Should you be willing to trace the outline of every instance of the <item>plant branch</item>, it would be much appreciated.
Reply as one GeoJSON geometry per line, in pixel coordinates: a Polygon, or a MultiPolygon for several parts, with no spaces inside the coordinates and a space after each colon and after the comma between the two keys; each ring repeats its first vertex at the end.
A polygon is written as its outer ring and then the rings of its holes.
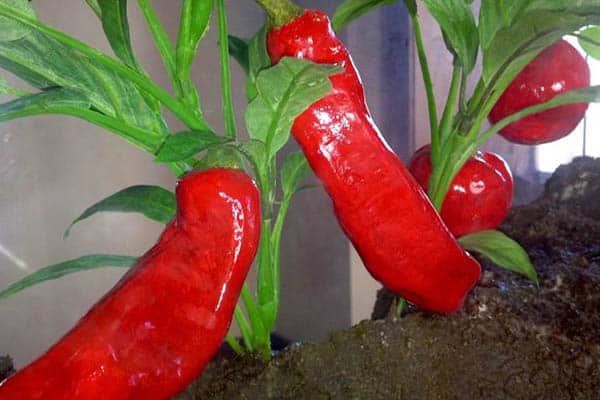
{"type": "Polygon", "coordinates": [[[165,30],[152,5],[150,0],[138,0],[138,5],[145,19],[147,25],[151,33],[174,89],[178,98],[182,98],[182,89],[176,73],[175,52],[174,48],[165,30]]]}
{"type": "Polygon", "coordinates": [[[419,20],[417,14],[413,14],[411,18],[417,53],[420,65],[427,98],[428,110],[431,133],[432,141],[432,145],[439,140],[438,131],[438,123],[437,108],[433,84],[429,68],[419,20]]]}
{"type": "Polygon", "coordinates": [[[97,63],[111,69],[124,78],[134,83],[142,90],[151,95],[161,102],[186,124],[190,129],[201,130],[211,130],[206,122],[192,113],[181,103],[172,97],[163,89],[156,85],[153,81],[122,63],[104,54],[100,51],[72,37],[50,27],[12,8],[0,3],[0,15],[16,21],[37,30],[62,43],[73,48],[97,63]]]}
{"type": "Polygon", "coordinates": [[[221,75],[222,104],[225,132],[226,136],[233,139],[237,136],[231,86],[231,77],[229,53],[229,44],[228,33],[227,18],[224,0],[216,0],[219,25],[219,47],[220,53],[221,75]]]}

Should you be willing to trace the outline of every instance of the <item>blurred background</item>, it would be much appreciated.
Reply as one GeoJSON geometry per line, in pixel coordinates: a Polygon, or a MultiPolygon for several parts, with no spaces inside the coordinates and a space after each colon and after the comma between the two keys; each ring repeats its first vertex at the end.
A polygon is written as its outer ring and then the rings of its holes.
{"type": "MultiPolygon", "coordinates": [[[[62,116],[44,116],[0,124],[0,287],[4,287],[38,268],[89,253],[143,254],[156,240],[163,227],[136,215],[103,213],[75,227],[67,241],[61,235],[72,220],[91,204],[123,188],[138,184],[155,184],[172,190],[176,181],[165,167],[154,163],[152,158],[107,132],[76,119],[62,116]]],[[[314,341],[325,338],[330,330],[345,328],[369,316],[379,286],[366,272],[336,222],[328,198],[320,188],[300,192],[293,202],[284,233],[282,255],[282,303],[277,332],[291,340],[314,341]]],[[[415,149],[428,142],[428,122],[425,97],[418,64],[415,60],[408,17],[401,3],[379,9],[353,23],[340,34],[353,56],[365,84],[368,102],[374,118],[386,139],[405,162],[415,149]]],[[[0,302],[0,354],[10,353],[19,368],[39,355],[69,329],[97,299],[117,281],[125,270],[116,268],[108,268],[72,275],[34,287],[0,302]]],[[[557,166],[581,154],[600,156],[600,136],[593,132],[600,116],[596,106],[591,106],[586,119],[575,133],[558,142],[534,147],[512,145],[498,137],[485,146],[501,154],[508,162],[517,178],[516,203],[532,200],[542,188],[543,182],[557,166]]],[[[44,21],[110,54],[100,24],[83,0],[55,0],[35,3],[39,17],[44,21]]],[[[216,28],[202,43],[195,67],[195,75],[207,119],[218,131],[222,127],[216,28]]],[[[429,16],[423,13],[423,29],[438,98],[445,98],[450,78],[451,56],[445,49],[440,32],[429,16]]],[[[130,2],[130,23],[136,54],[155,80],[168,88],[168,79],[135,2],[130,2]]],[[[230,32],[236,36],[249,37],[263,24],[264,15],[253,1],[229,0],[228,5],[230,32]]],[[[155,0],[154,4],[170,35],[176,36],[179,8],[169,0],[155,0]]],[[[245,105],[243,71],[232,61],[233,83],[238,126],[242,126],[245,105]]],[[[341,0],[299,1],[305,7],[322,8],[331,15],[341,0]]],[[[591,62],[593,84],[600,84],[600,66],[591,62]]]]}

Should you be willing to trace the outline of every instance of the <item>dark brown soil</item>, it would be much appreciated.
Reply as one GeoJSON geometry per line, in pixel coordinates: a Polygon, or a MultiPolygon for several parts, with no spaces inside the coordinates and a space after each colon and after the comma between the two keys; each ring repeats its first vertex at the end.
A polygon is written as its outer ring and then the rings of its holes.
{"type": "Polygon", "coordinates": [[[380,291],[373,317],[382,319],[363,322],[349,330],[334,333],[326,343],[294,346],[282,353],[266,366],[252,359],[226,359],[215,362],[180,399],[533,399],[600,399],[600,159],[581,158],[566,166],[560,167],[547,183],[544,195],[531,204],[514,209],[501,229],[526,247],[540,276],[540,288],[519,276],[502,270],[483,261],[485,272],[481,283],[472,292],[463,311],[453,316],[428,315],[411,309],[400,319],[389,313],[393,298],[388,292],[380,291]]]}

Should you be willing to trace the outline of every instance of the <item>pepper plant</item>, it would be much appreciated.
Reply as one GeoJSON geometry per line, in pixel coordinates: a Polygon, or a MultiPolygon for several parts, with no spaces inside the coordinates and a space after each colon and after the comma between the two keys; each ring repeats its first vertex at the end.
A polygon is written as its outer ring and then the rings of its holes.
{"type": "MultiPolygon", "coordinates": [[[[235,317],[246,350],[258,352],[265,359],[270,358],[270,334],[275,324],[279,301],[280,241],[286,215],[293,197],[309,170],[302,153],[290,153],[280,165],[277,156],[289,138],[290,127],[296,116],[312,103],[330,91],[328,76],[338,71],[339,67],[313,64],[307,61],[288,59],[272,68],[264,47],[265,30],[261,29],[249,43],[229,39],[224,0],[183,0],[177,41],[170,40],[150,0],[138,0],[137,4],[147,24],[171,81],[172,93],[152,82],[135,56],[128,25],[126,0],[85,0],[99,19],[116,58],[106,54],[41,22],[36,16],[34,6],[26,0],[1,0],[0,5],[0,66],[33,87],[33,94],[2,84],[2,93],[16,98],[0,106],[0,120],[4,121],[41,114],[60,114],[78,117],[108,130],[153,156],[179,177],[193,169],[217,166],[232,166],[244,168],[255,176],[261,191],[263,215],[261,244],[256,262],[258,280],[255,294],[245,285],[235,317]],[[218,21],[219,40],[218,49],[221,65],[221,90],[224,132],[218,134],[203,117],[200,96],[192,80],[191,69],[199,42],[205,38],[212,17],[218,21]],[[246,122],[247,140],[240,139],[233,110],[229,50],[245,59],[244,67],[248,73],[246,122]],[[167,110],[174,114],[187,127],[183,132],[171,132],[162,113],[167,110]]],[[[73,225],[99,212],[136,212],[165,225],[175,216],[175,197],[172,192],[157,186],[133,186],[122,190],[92,205],[73,221],[65,233],[66,239],[73,225]]],[[[1,299],[30,286],[74,272],[107,266],[128,267],[135,263],[137,257],[106,254],[92,254],[45,267],[29,275],[0,292],[1,299]]],[[[234,350],[241,352],[243,347],[231,335],[226,340],[234,350]]]]}
{"type": "MultiPolygon", "coordinates": [[[[417,57],[420,64],[427,98],[431,143],[430,147],[432,170],[428,180],[428,195],[438,211],[442,211],[442,205],[452,183],[465,164],[476,154],[479,147],[510,124],[543,111],[550,113],[559,106],[600,101],[600,87],[594,86],[568,91],[525,108],[515,110],[484,129],[484,123],[498,100],[521,71],[539,54],[566,35],[577,37],[582,47],[590,57],[599,58],[600,43],[600,0],[584,0],[575,2],[568,0],[520,0],[512,1],[480,0],[479,15],[474,12],[473,0],[404,0],[412,25],[417,57]],[[454,56],[450,86],[441,114],[437,111],[436,96],[427,58],[419,14],[419,9],[427,10],[438,24],[448,51],[454,56]],[[476,83],[473,92],[468,90],[470,81],[476,83]]],[[[498,230],[486,230],[462,236],[459,241],[465,248],[482,254],[500,266],[522,274],[537,283],[537,275],[525,251],[514,241],[498,230]]],[[[401,2],[383,0],[368,2],[348,0],[338,10],[333,19],[335,29],[341,29],[348,23],[373,8],[401,2]]],[[[561,71],[554,71],[553,75],[560,75],[561,71]]]]}
{"type": "MultiPolygon", "coordinates": [[[[224,0],[182,0],[178,39],[170,40],[150,0],[136,0],[149,28],[172,84],[171,92],[153,82],[135,56],[127,23],[127,0],[85,0],[98,17],[115,56],[110,56],[39,21],[32,5],[26,0],[0,0],[0,66],[33,87],[32,93],[0,84],[1,92],[16,98],[0,106],[0,121],[44,114],[72,115],[106,129],[153,156],[179,177],[192,169],[216,166],[240,166],[253,174],[261,190],[263,215],[261,243],[256,263],[258,280],[255,294],[245,285],[235,316],[245,349],[259,353],[265,360],[270,357],[270,333],[275,324],[279,302],[280,244],[283,225],[292,199],[310,169],[302,153],[292,153],[280,164],[277,156],[289,139],[292,123],[306,108],[332,90],[329,77],[342,71],[335,65],[319,65],[303,60],[284,58],[273,68],[265,47],[266,26],[249,40],[229,36],[224,0]],[[203,117],[201,97],[191,78],[191,67],[199,43],[204,39],[213,14],[218,27],[224,133],[217,133],[203,117]],[[245,126],[249,139],[243,140],[236,126],[232,101],[229,52],[236,58],[247,73],[245,126]],[[162,112],[169,111],[187,127],[183,132],[171,132],[162,112]]],[[[512,114],[483,131],[483,124],[494,104],[519,71],[543,49],[565,34],[577,34],[596,52],[596,32],[580,33],[583,27],[600,24],[600,0],[526,0],[508,1],[482,0],[478,22],[468,0],[423,0],[423,4],[438,22],[454,59],[451,86],[442,114],[438,115],[420,28],[416,0],[404,0],[411,19],[428,100],[431,131],[431,159],[433,168],[429,186],[430,200],[439,211],[453,178],[481,144],[507,125],[523,117],[564,104],[598,101],[600,93],[598,86],[576,90],[512,114]],[[482,56],[482,75],[473,77],[478,54],[482,56]],[[478,82],[473,93],[466,92],[469,78],[478,82]]],[[[115,193],[86,209],[72,224],[103,211],[139,212],[156,221],[166,224],[175,214],[174,194],[162,188],[151,186],[134,186],[115,193]]],[[[461,239],[464,246],[487,256],[500,265],[537,279],[527,255],[515,242],[495,230],[467,235],[461,239]]],[[[104,254],[86,256],[45,267],[0,292],[0,299],[37,283],[77,271],[108,266],[130,266],[136,257],[104,254]]],[[[372,1],[349,0],[341,4],[332,21],[337,31],[374,7],[396,3],[392,0],[372,1]]],[[[259,0],[266,10],[289,9],[289,0],[259,0]]],[[[226,341],[239,353],[244,348],[230,335],[226,341]]]]}

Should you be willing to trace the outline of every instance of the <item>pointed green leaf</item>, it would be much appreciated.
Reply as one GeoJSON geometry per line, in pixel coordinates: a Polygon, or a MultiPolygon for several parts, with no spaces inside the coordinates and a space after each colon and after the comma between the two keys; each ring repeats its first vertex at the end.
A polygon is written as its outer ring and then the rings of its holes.
{"type": "Polygon", "coordinates": [[[157,186],[141,185],[129,187],[118,192],[89,207],[78,217],[74,220],[65,232],[64,237],[68,237],[73,226],[77,223],[99,212],[131,212],[140,213],[153,220],[161,223],[166,224],[172,220],[176,213],[176,199],[173,193],[163,188],[157,186]]]}
{"type": "Polygon", "coordinates": [[[127,12],[127,0],[97,0],[101,13],[101,19],[104,32],[116,56],[126,64],[135,69],[138,69],[138,64],[135,58],[131,44],[129,26],[127,12]]]}
{"type": "Polygon", "coordinates": [[[578,40],[580,45],[587,54],[591,57],[597,60],[600,60],[600,26],[593,26],[582,31],[580,35],[578,40]]]}
{"type": "Polygon", "coordinates": [[[181,161],[197,154],[212,145],[227,142],[227,139],[216,135],[212,132],[206,131],[185,131],[169,136],[157,154],[155,162],[170,162],[181,161]]]}
{"type": "Polygon", "coordinates": [[[446,42],[450,50],[456,57],[467,73],[471,72],[475,65],[479,46],[478,31],[473,13],[469,5],[462,0],[423,0],[426,7],[439,24],[444,36],[446,42]]]}
{"type": "Polygon", "coordinates": [[[249,42],[248,40],[231,35],[229,35],[228,38],[229,49],[229,53],[238,63],[247,74],[249,73],[249,62],[248,58],[249,54],[249,42]]]}
{"type": "Polygon", "coordinates": [[[213,0],[184,0],[182,9],[179,34],[177,39],[176,60],[177,69],[183,77],[188,74],[197,51],[198,45],[208,30],[213,7],[213,0]]]}
{"type": "Polygon", "coordinates": [[[281,171],[281,184],[284,196],[285,197],[291,197],[298,189],[302,181],[311,171],[310,167],[306,158],[302,152],[294,152],[287,156],[283,164],[281,171]]]}
{"type": "Polygon", "coordinates": [[[586,26],[600,24],[600,0],[515,0],[483,0],[480,11],[479,26],[483,56],[483,78],[485,83],[494,85],[495,89],[501,93],[521,70],[526,65],[542,50],[563,36],[576,31],[586,26]]]}
{"type": "Polygon", "coordinates": [[[399,0],[347,0],[337,7],[337,8],[332,19],[332,28],[337,32],[346,27],[351,22],[357,19],[362,15],[374,9],[379,7],[396,3],[399,0]]]}
{"type": "Polygon", "coordinates": [[[0,95],[4,95],[15,96],[20,97],[29,95],[32,93],[13,87],[9,86],[4,77],[0,75],[0,95]]]}
{"type": "Polygon", "coordinates": [[[462,237],[458,240],[464,248],[481,254],[499,266],[508,270],[524,275],[533,282],[538,283],[538,278],[535,269],[524,249],[515,241],[499,231],[490,230],[473,233],[462,237]]]}
{"type": "MultiPolygon", "coordinates": [[[[0,41],[12,41],[17,40],[25,36],[30,32],[29,28],[6,17],[0,17],[0,41]]],[[[0,0],[1,3],[25,14],[30,17],[35,18],[36,16],[33,6],[26,0],[0,0]]]]}
{"type": "Polygon", "coordinates": [[[72,107],[86,109],[90,108],[90,101],[82,93],[68,89],[58,88],[54,88],[39,93],[27,95],[0,105],[0,121],[6,121],[25,116],[40,114],[57,107],[72,107]]]}
{"type": "Polygon", "coordinates": [[[0,67],[10,72],[39,89],[46,89],[52,87],[61,87],[74,90],[86,95],[91,102],[94,109],[101,113],[121,120],[128,124],[145,131],[147,136],[156,138],[166,135],[166,126],[161,115],[150,108],[136,86],[110,69],[94,63],[70,47],[50,38],[36,28],[28,27],[28,34],[17,40],[9,41],[0,41],[0,67]]]}
{"type": "Polygon", "coordinates": [[[341,67],[330,65],[318,65],[309,61],[285,57],[275,66],[260,72],[256,81],[258,94],[254,100],[248,105],[245,116],[247,129],[251,138],[265,142],[269,158],[273,157],[279,149],[283,147],[290,137],[290,130],[295,119],[313,103],[328,94],[331,90],[331,83],[328,77],[342,71],[341,67]]]}
{"type": "Polygon", "coordinates": [[[98,3],[98,0],[85,0],[88,5],[92,11],[96,14],[98,18],[101,18],[102,16],[102,12],[98,3]]]}
{"type": "Polygon", "coordinates": [[[134,265],[137,260],[137,257],[118,255],[94,254],[96,255],[88,255],[75,259],[48,266],[38,270],[16,282],[0,292],[0,299],[6,298],[34,285],[50,280],[57,279],[68,274],[99,268],[108,267],[130,267],[134,265]]]}
{"type": "Polygon", "coordinates": [[[246,95],[248,100],[252,100],[257,96],[256,81],[259,72],[271,66],[271,61],[266,46],[267,25],[264,25],[250,40],[248,46],[248,78],[246,86],[246,95]]]}

